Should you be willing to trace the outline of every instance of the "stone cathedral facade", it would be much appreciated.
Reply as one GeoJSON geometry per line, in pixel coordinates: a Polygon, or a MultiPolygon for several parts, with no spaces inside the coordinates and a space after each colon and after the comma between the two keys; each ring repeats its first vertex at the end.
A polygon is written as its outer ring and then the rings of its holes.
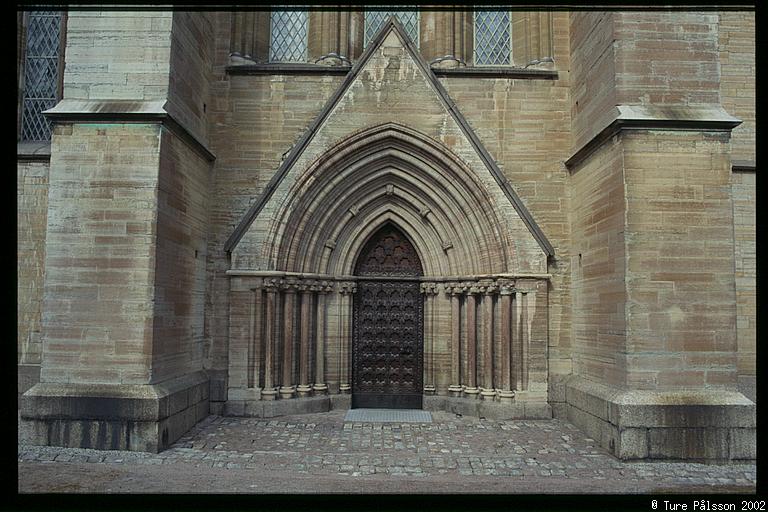
{"type": "Polygon", "coordinates": [[[265,417],[355,407],[420,408],[493,418],[561,418],[572,422],[621,459],[751,460],[755,458],[755,34],[754,11],[552,11],[412,10],[185,12],[85,10],[18,13],[18,345],[20,437],[36,444],[161,451],[207,414],[265,417]]]}

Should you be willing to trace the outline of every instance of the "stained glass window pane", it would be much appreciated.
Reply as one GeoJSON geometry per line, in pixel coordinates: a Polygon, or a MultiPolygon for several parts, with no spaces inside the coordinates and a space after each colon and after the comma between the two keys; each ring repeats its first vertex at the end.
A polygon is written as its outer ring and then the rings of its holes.
{"type": "MultiPolygon", "coordinates": [[[[369,43],[389,18],[394,15],[403,26],[407,35],[414,43],[418,48],[419,40],[419,14],[417,10],[411,11],[365,11],[365,29],[364,44],[366,48],[369,43]]],[[[403,6],[406,7],[416,7],[414,6],[403,6]]]]}
{"type": "Polygon", "coordinates": [[[24,77],[24,90],[22,112],[21,140],[30,141],[49,141],[51,137],[51,123],[42,115],[42,111],[52,108],[56,104],[58,92],[59,65],[62,13],[45,11],[31,11],[28,16],[24,77]]]}
{"type": "Polygon", "coordinates": [[[475,41],[474,61],[476,65],[511,65],[511,27],[509,11],[476,11],[474,23],[475,41]]]}
{"type": "Polygon", "coordinates": [[[270,62],[304,62],[307,58],[307,35],[308,17],[306,11],[272,11],[270,26],[270,62]]]}

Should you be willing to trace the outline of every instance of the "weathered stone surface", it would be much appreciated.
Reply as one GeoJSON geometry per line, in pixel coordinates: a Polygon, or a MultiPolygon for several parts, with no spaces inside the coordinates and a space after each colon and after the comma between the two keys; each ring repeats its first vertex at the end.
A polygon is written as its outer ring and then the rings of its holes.
{"type": "MultiPolygon", "coordinates": [[[[279,270],[279,279],[316,279],[305,274],[333,267],[351,275],[356,251],[379,220],[401,221],[423,255],[430,278],[471,275],[476,288],[493,273],[536,273],[539,277],[517,281],[512,304],[512,347],[502,347],[500,296],[476,289],[476,384],[506,390],[505,377],[517,393],[511,410],[489,401],[447,398],[448,389],[468,379],[466,291],[458,311],[459,369],[453,358],[451,294],[434,278],[425,339],[425,383],[436,387],[424,406],[492,416],[504,410],[538,417],[567,416],[622,458],[748,458],[753,453],[754,405],[736,394],[755,381],[756,334],[754,13],[748,12],[513,12],[513,64],[551,55],[556,75],[521,78],[478,78],[444,72],[433,82],[398,40],[385,37],[281,182],[269,184],[283,161],[345,79],[343,75],[311,73],[229,74],[230,52],[237,49],[266,57],[269,31],[248,29],[268,26],[268,14],[90,11],[69,13],[62,111],[84,110],[91,117],[57,125],[47,163],[40,145],[20,147],[17,168],[19,393],[36,384],[97,386],[87,395],[34,391],[20,401],[28,436],[60,442],[119,443],[130,427],[109,424],[124,416],[175,418],[133,427],[132,444],[158,447],[207,411],[252,415],[320,407],[349,407],[349,395],[335,395],[350,384],[352,281],[326,293],[327,314],[296,322],[297,334],[323,326],[326,338],[320,366],[311,335],[309,353],[299,358],[297,335],[288,380],[309,364],[309,383],[327,384],[331,396],[263,403],[257,399],[265,377],[262,277],[246,273],[279,270]],[[115,397],[109,386],[151,388],[206,368],[208,381],[153,397],[115,397]],[[556,251],[548,259],[500,188],[506,181],[556,251]],[[224,244],[267,186],[275,193],[231,255],[224,244]],[[659,129],[624,130],[605,141],[593,137],[616,118],[660,122],[659,129]],[[116,115],[151,115],[168,111],[179,126],[113,122],[116,115]],[[455,108],[488,153],[478,153],[451,113],[455,108]],[[191,137],[203,142],[216,157],[213,164],[189,146],[191,137]],[[591,142],[588,156],[568,170],[562,163],[591,142]],[[493,160],[503,178],[496,182],[482,158],[493,160]],[[730,134],[723,124],[733,117],[745,121],[730,134]],[[690,448],[695,439],[712,441],[712,449],[690,448]],[[662,442],[666,430],[681,447],[673,449],[662,442]],[[445,105],[435,92],[440,86],[447,92],[445,105]],[[677,130],[662,129],[670,121],[681,123],[677,130]],[[370,130],[389,123],[403,129],[370,130]]],[[[452,53],[472,66],[471,18],[423,11],[420,26],[424,56],[452,53]]],[[[362,13],[311,14],[308,59],[334,49],[359,59],[362,13]]],[[[269,335],[280,341],[285,323],[280,320],[269,335]]],[[[283,361],[286,346],[275,343],[274,361],[283,361]]],[[[280,385],[282,367],[277,364],[271,377],[280,385]]]]}
{"type": "Polygon", "coordinates": [[[700,429],[694,428],[690,429],[674,428],[650,428],[648,432],[648,455],[650,459],[727,460],[729,456],[728,428],[715,429],[700,429]]]}
{"type": "Polygon", "coordinates": [[[756,428],[736,428],[730,430],[729,437],[729,458],[732,460],[756,460],[757,456],[757,439],[756,428]]]}
{"type": "Polygon", "coordinates": [[[739,393],[718,391],[706,392],[686,392],[624,391],[599,384],[586,382],[578,377],[572,377],[567,384],[567,418],[619,458],[626,459],[677,459],[722,460],[747,457],[754,442],[752,435],[756,426],[755,405],[739,393]],[[607,409],[608,414],[602,417],[595,414],[607,409]]]}
{"type": "Polygon", "coordinates": [[[648,431],[643,428],[631,429],[621,429],[619,433],[619,445],[616,450],[617,457],[624,460],[633,459],[644,459],[648,457],[648,431]]]}

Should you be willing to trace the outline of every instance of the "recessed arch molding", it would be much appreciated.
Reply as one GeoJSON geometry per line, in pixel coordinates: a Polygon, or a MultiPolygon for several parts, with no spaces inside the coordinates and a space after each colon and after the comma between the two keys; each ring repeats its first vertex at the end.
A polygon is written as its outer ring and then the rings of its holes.
{"type": "Polygon", "coordinates": [[[419,290],[423,307],[423,395],[479,400],[502,407],[517,400],[546,402],[547,284],[546,253],[518,219],[517,232],[509,226],[518,213],[502,192],[492,190],[464,161],[438,141],[408,127],[392,122],[355,132],[316,158],[255,217],[245,237],[233,249],[230,288],[230,389],[234,396],[249,396],[260,401],[337,396],[352,392],[353,380],[353,314],[357,287],[356,263],[370,238],[385,226],[393,226],[409,239],[422,265],[419,290]]]}

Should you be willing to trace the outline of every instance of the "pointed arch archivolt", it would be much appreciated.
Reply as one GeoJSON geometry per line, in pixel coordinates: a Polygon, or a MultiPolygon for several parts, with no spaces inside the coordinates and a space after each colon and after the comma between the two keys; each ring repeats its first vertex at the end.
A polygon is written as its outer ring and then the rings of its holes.
{"type": "Polygon", "coordinates": [[[394,123],[387,123],[352,135],[319,157],[296,181],[277,208],[262,247],[262,259],[274,270],[351,276],[355,259],[367,237],[387,221],[395,223],[411,238],[424,266],[425,275],[474,275],[514,271],[518,268],[513,241],[498,214],[499,206],[470,169],[445,146],[416,131],[394,123]]]}

